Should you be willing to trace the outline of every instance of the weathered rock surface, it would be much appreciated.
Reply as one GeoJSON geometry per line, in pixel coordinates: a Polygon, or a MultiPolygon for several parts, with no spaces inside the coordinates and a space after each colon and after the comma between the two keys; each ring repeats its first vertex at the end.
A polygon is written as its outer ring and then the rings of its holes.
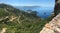
{"type": "Polygon", "coordinates": [[[43,27],[43,29],[39,32],[42,33],[60,33],[60,14],[57,15],[57,16],[53,18],[50,22],[45,25],[45,27],[43,27]]]}
{"type": "Polygon", "coordinates": [[[55,0],[55,5],[54,12],[55,16],[59,14],[60,12],[60,0],[55,0]]]}
{"type": "Polygon", "coordinates": [[[55,16],[50,22],[45,25],[45,27],[43,27],[43,29],[39,32],[42,33],[60,33],[60,0],[55,0],[55,5],[54,12],[55,16]]]}

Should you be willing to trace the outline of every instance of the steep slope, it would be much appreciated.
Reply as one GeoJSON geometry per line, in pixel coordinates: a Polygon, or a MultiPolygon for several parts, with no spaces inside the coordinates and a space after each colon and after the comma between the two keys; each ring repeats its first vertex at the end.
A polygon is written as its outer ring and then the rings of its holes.
{"type": "Polygon", "coordinates": [[[46,19],[42,19],[35,14],[37,14],[36,11],[32,12],[31,10],[26,12],[23,10],[21,10],[17,9],[10,5],[4,4],[0,4],[0,32],[1,32],[5,33],[3,32],[8,33],[39,33],[40,31],[47,22],[51,20],[51,18],[46,19]],[[6,29],[5,30],[5,28],[6,28],[6,29]]]}
{"type": "Polygon", "coordinates": [[[55,6],[54,10],[55,16],[59,14],[60,12],[60,0],[55,0],[55,6]]]}
{"type": "Polygon", "coordinates": [[[50,22],[45,25],[45,27],[43,27],[43,29],[39,32],[42,33],[60,33],[60,14],[57,15],[57,16],[53,18],[50,22]]]}
{"type": "Polygon", "coordinates": [[[0,25],[1,27],[0,28],[1,31],[3,28],[7,28],[7,30],[5,31],[6,33],[38,33],[40,31],[41,28],[40,27],[41,27],[41,25],[42,25],[46,23],[44,21],[40,21],[41,20],[40,17],[37,16],[36,15],[35,13],[32,13],[32,12],[29,13],[29,12],[24,12],[24,11],[15,8],[9,5],[6,5],[6,4],[0,4],[0,25]],[[44,23],[42,24],[42,22],[44,23]],[[41,23],[41,24],[40,24],[41,23]]]}
{"type": "Polygon", "coordinates": [[[54,12],[55,16],[50,22],[46,24],[40,32],[41,33],[60,33],[60,0],[55,0],[55,5],[54,12]]]}

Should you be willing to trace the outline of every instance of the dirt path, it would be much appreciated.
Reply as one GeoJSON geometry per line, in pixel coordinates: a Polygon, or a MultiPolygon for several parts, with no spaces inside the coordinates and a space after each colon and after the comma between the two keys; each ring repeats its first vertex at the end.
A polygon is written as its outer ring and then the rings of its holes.
{"type": "Polygon", "coordinates": [[[8,28],[3,28],[0,33],[5,33],[7,29],[8,28]]]}

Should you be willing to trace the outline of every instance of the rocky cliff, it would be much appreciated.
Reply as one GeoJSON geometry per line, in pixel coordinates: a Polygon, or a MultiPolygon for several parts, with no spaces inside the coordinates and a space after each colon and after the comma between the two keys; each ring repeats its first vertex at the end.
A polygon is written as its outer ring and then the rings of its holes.
{"type": "Polygon", "coordinates": [[[45,25],[45,27],[43,27],[43,29],[39,32],[42,33],[60,33],[60,0],[55,0],[55,5],[54,12],[55,16],[50,22],[45,25]]]}
{"type": "Polygon", "coordinates": [[[60,0],[55,0],[55,6],[54,10],[55,16],[59,14],[60,12],[60,0]]]}
{"type": "Polygon", "coordinates": [[[42,33],[60,33],[60,14],[57,15],[57,16],[53,18],[50,22],[45,25],[45,27],[43,27],[43,29],[39,32],[42,33]]]}

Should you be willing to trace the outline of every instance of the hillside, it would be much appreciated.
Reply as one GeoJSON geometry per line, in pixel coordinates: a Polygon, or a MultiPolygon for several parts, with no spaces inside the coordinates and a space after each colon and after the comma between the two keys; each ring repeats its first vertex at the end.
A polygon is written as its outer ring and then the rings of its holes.
{"type": "Polygon", "coordinates": [[[45,24],[46,23],[48,23],[46,22],[51,20],[48,19],[44,19],[46,20],[42,19],[35,14],[37,13],[31,12],[25,12],[22,10],[17,9],[10,5],[2,4],[0,4],[0,33],[2,32],[9,33],[39,33],[39,32],[45,24]]]}

